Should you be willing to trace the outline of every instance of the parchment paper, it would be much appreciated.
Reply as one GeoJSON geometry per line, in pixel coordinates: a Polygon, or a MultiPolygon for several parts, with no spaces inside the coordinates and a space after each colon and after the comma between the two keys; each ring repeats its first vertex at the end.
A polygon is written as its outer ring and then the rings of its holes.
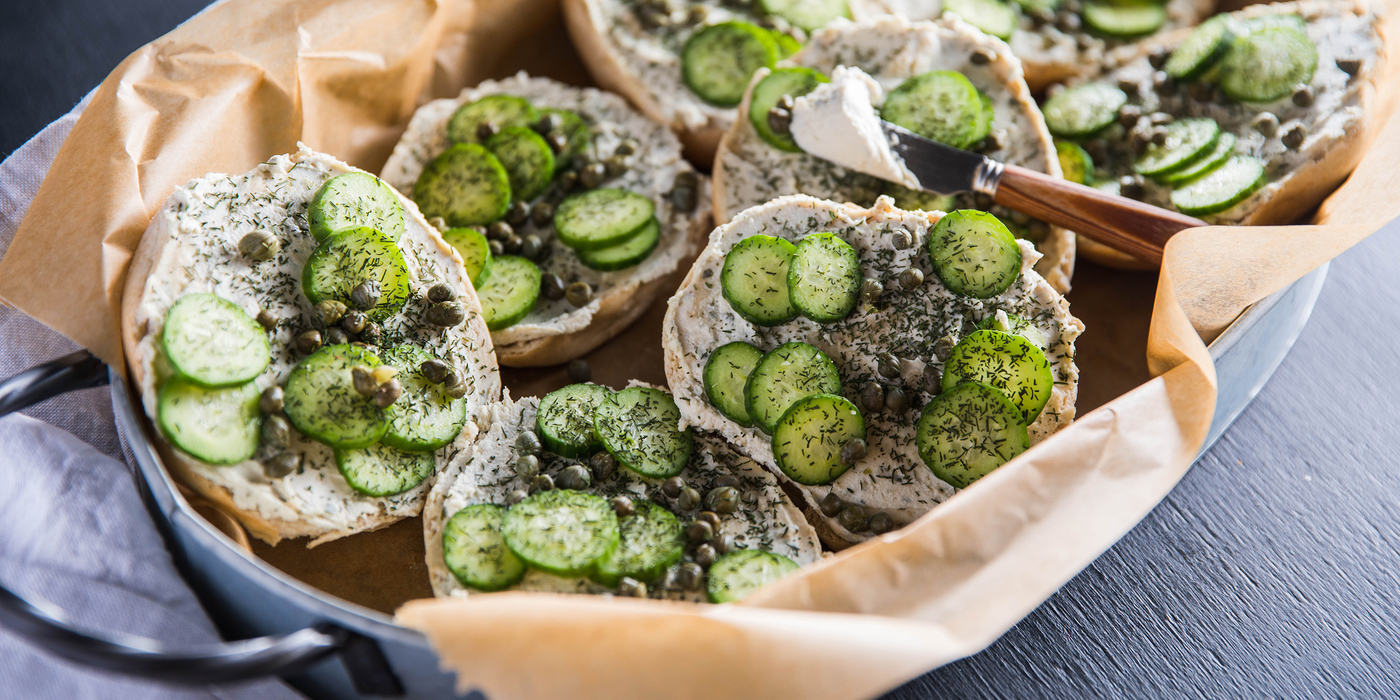
{"type": "MultiPolygon", "coordinates": [[[[1171,241],[1154,292],[1148,278],[1083,265],[1070,298],[1077,314],[1093,320],[1081,343],[1082,407],[1093,407],[1151,374],[1156,376],[1113,399],[904,529],[840,553],[736,605],[698,606],[629,599],[502,593],[451,601],[416,601],[399,608],[398,621],[426,632],[465,688],[478,687],[493,697],[768,697],[845,698],[871,696],[992,642],[1137,523],[1185,473],[1203,441],[1215,408],[1215,374],[1204,345],[1249,305],[1325,262],[1399,214],[1400,123],[1385,124],[1399,90],[1386,88],[1378,104],[1385,129],[1356,173],[1319,211],[1315,226],[1190,230],[1171,241]]],[[[302,140],[374,172],[416,105],[498,72],[502,55],[559,77],[580,76],[557,27],[536,32],[556,14],[550,0],[296,0],[226,0],[132,55],[104,82],[63,148],[0,268],[0,297],[115,363],[122,360],[116,320],[125,267],[148,219],[174,187],[206,171],[241,172],[302,140]]],[[[314,550],[262,547],[257,554],[338,594],[388,610],[409,595],[424,594],[416,520],[314,550]],[[400,564],[397,575],[384,576],[383,561],[400,564]]],[[[660,311],[591,355],[600,381],[615,385],[651,369],[660,311]]],[[[562,369],[508,372],[506,382],[519,393],[540,393],[563,383],[562,369]]]]}

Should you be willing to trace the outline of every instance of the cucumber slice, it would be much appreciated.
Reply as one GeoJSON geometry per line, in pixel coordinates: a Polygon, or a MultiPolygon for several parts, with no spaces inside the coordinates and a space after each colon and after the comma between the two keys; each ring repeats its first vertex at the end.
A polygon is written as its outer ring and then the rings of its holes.
{"type": "Polygon", "coordinates": [[[388,429],[388,422],[383,412],[370,397],[362,396],[354,390],[351,369],[359,364],[372,368],[382,363],[375,354],[351,345],[324,346],[305,358],[290,373],[284,392],[284,413],[299,431],[311,438],[337,448],[352,449],[366,447],[379,441],[388,429]]]}
{"type": "Polygon", "coordinates": [[[338,470],[352,489],[361,494],[373,497],[385,497],[405,492],[417,486],[435,472],[435,456],[430,452],[406,452],[381,443],[372,445],[362,449],[335,449],[335,458],[338,470]]]}
{"type": "Polygon", "coordinates": [[[1219,62],[1228,51],[1235,38],[1231,28],[1234,23],[1228,15],[1219,15],[1208,20],[1200,25],[1174,49],[1162,69],[1171,77],[1180,81],[1193,81],[1200,77],[1219,62]]]}
{"type": "Polygon", "coordinates": [[[175,371],[186,379],[201,386],[213,388],[242,384],[256,378],[268,365],[271,359],[269,345],[264,329],[238,306],[211,293],[191,293],[180,296],[167,312],[161,338],[166,357],[175,371]]]}
{"type": "Polygon", "coordinates": [[[492,260],[487,239],[480,231],[472,228],[453,228],[441,234],[445,241],[456,249],[463,260],[465,269],[474,288],[480,288],[488,276],[492,260]]]}
{"type": "Polygon", "coordinates": [[[252,382],[224,388],[205,388],[179,377],[172,377],[161,387],[157,401],[157,415],[162,433],[173,445],[204,462],[220,465],[235,464],[250,459],[258,448],[261,430],[261,413],[258,406],[260,393],[252,382]]]}
{"type": "Polygon", "coordinates": [[[1239,35],[1247,35],[1260,30],[1278,27],[1284,27],[1306,32],[1307,22],[1304,18],[1297,14],[1286,13],[1288,14],[1274,14],[1261,16],[1239,21],[1234,23],[1234,34],[1239,35]]]}
{"type": "Polygon", "coordinates": [[[349,172],[330,178],[316,193],[309,206],[307,216],[310,231],[318,242],[343,229],[368,226],[398,241],[405,229],[404,213],[397,195],[388,185],[374,175],[364,172],[349,172]]]}
{"type": "Polygon", "coordinates": [[[1171,202],[1180,212],[1195,216],[1199,216],[1221,212],[1245,200],[1267,182],[1265,163],[1257,158],[1246,156],[1233,156],[1224,164],[1171,192],[1171,202]]]}
{"type": "Polygon", "coordinates": [[[452,515],[444,525],[442,539],[444,560],[447,567],[462,585],[486,592],[499,591],[518,583],[526,573],[525,565],[506,545],[501,531],[505,510],[498,505],[478,504],[465,507],[452,515]]]}
{"type": "Polygon", "coordinates": [[[1058,9],[1062,3],[1062,0],[1016,0],[1017,4],[1025,11],[1029,12],[1042,10],[1052,12],[1058,9]]]}
{"type": "Polygon", "coordinates": [[[512,127],[528,127],[538,120],[539,112],[525,99],[513,96],[496,94],[484,97],[478,100],[463,105],[457,109],[449,119],[446,130],[449,140],[455,144],[480,144],[479,127],[488,122],[500,130],[512,127]]]}
{"type": "Polygon", "coordinates": [[[973,382],[966,382],[944,391],[924,407],[917,425],[916,440],[921,458],[938,478],[958,488],[964,488],[1029,448],[1029,437],[1025,425],[1020,422],[1020,410],[996,388],[973,382]]]}
{"type": "Polygon", "coordinates": [[[596,250],[578,251],[578,257],[583,264],[592,269],[602,271],[612,271],[624,269],[638,265],[653,253],[660,243],[660,224],[654,216],[635,235],[621,243],[613,246],[596,250]]]}
{"type": "Polygon", "coordinates": [[[610,554],[618,544],[620,535],[618,518],[610,503],[602,497],[574,490],[559,489],[536,493],[508,509],[502,520],[501,533],[507,547],[528,565],[559,576],[572,577],[590,573],[598,562],[610,554]]]}
{"type": "Polygon", "coordinates": [[[882,193],[891,197],[898,208],[908,210],[920,210],[928,212],[938,211],[943,213],[950,210],[955,206],[956,200],[955,195],[943,195],[921,190],[913,190],[894,182],[886,182],[882,193]]]}
{"type": "Polygon", "coordinates": [[[1198,158],[1212,152],[1216,145],[1222,132],[1218,124],[1211,118],[1190,118],[1176,121],[1167,126],[1167,138],[1163,144],[1149,144],[1134,162],[1134,169],[1141,174],[1154,177],[1167,174],[1190,165],[1198,158]]]}
{"type": "Polygon", "coordinates": [[[588,191],[568,197],[557,208],[554,220],[554,225],[562,242],[579,251],[600,250],[621,244],[637,234],[654,217],[655,205],[651,199],[643,195],[621,189],[603,188],[588,191]]]}
{"type": "Polygon", "coordinates": [[[973,144],[983,115],[983,104],[979,92],[965,76],[955,71],[932,71],[909,78],[888,94],[881,109],[881,118],[927,138],[959,148],[966,148],[973,144]]]}
{"type": "Polygon", "coordinates": [[[803,398],[815,394],[839,394],[841,389],[840,379],[836,366],[830,357],[814,346],[801,342],[790,342],[781,345],[763,356],[755,367],[745,387],[746,409],[756,425],[767,434],[773,434],[779,421],[791,406],[803,398]]]}
{"type": "Polygon", "coordinates": [[[969,381],[994,387],[1010,399],[1019,412],[1019,421],[1029,426],[1041,412],[1049,399],[1054,385],[1054,378],[1044,352],[1024,336],[993,330],[978,330],[963,338],[954,348],[943,368],[942,387],[944,392],[963,382],[969,381]]]}
{"type": "Polygon", "coordinates": [[[981,322],[976,327],[980,330],[993,330],[1012,334],[1024,338],[1043,351],[1048,347],[1048,338],[1044,332],[1028,320],[1020,316],[1002,311],[998,311],[981,322]]]}
{"type": "Polygon", "coordinates": [[[773,431],[772,447],[777,465],[787,476],[804,485],[820,485],[830,483],[847,471],[851,465],[842,463],[841,454],[844,445],[852,439],[866,439],[866,426],[860,412],[855,405],[843,397],[827,394],[816,394],[799,400],[785,412],[773,431]]]}
{"type": "Polygon", "coordinates": [[[821,28],[837,18],[851,18],[851,12],[846,0],[758,0],[763,13],[779,17],[808,33],[821,28]]]}
{"type": "Polygon", "coordinates": [[[589,383],[568,385],[548,394],[540,401],[537,414],[537,429],[546,449],[558,455],[568,458],[584,457],[597,451],[602,446],[594,429],[594,415],[598,406],[612,391],[605,387],[589,383]]]}
{"type": "Polygon", "coordinates": [[[966,22],[988,34],[1004,40],[1010,39],[1019,22],[1019,15],[1015,7],[1001,0],[944,0],[944,11],[956,13],[966,22]]]}
{"type": "Polygon", "coordinates": [[[829,82],[826,76],[813,69],[801,67],[777,68],[756,84],[750,98],[749,121],[762,140],[778,149],[788,152],[801,152],[790,134],[773,132],[769,124],[768,115],[785,94],[794,98],[805,95],[823,83],[829,82]]]}
{"type": "Polygon", "coordinates": [[[1154,33],[1164,25],[1167,15],[1165,7],[1151,0],[1129,4],[1117,4],[1110,2],[1086,2],[1082,9],[1082,16],[1086,25],[1098,33],[1115,38],[1134,38],[1154,33]]]}
{"type": "Polygon", "coordinates": [[[613,552],[599,562],[593,578],[604,585],[616,586],[624,576],[650,583],[681,559],[684,553],[683,529],[680,520],[665,508],[644,500],[636,500],[634,504],[635,513],[619,519],[620,542],[613,552]]]}
{"type": "Polygon", "coordinates": [[[413,187],[413,198],[426,218],[441,217],[453,227],[490,224],[504,216],[511,201],[509,175],[498,159],[488,149],[476,144],[457,144],[436,157],[426,165],[413,187]]]}
{"type": "Polygon", "coordinates": [[[1219,167],[1233,155],[1233,150],[1236,143],[1236,138],[1232,133],[1222,131],[1213,149],[1208,153],[1198,158],[1185,167],[1157,177],[1158,182],[1174,186],[1183,184],[1219,167]]]}
{"type": "Polygon", "coordinates": [[[977,128],[974,131],[971,142],[973,146],[981,142],[990,134],[995,118],[995,106],[991,99],[984,93],[979,90],[978,95],[981,102],[981,110],[977,124],[977,128]]]}
{"type": "Polygon", "coordinates": [[[478,298],[482,306],[483,316],[489,330],[496,331],[512,326],[525,318],[534,309],[539,296],[542,273],[536,264],[526,258],[515,256],[502,256],[493,260],[491,274],[477,291],[478,298]]]}
{"type": "Polygon", "coordinates": [[[834,323],[848,316],[858,301],[863,280],[858,254],[851,245],[833,233],[818,233],[809,235],[800,240],[790,261],[788,272],[788,285],[791,303],[803,315],[818,323],[834,323]]]}
{"type": "Polygon", "coordinates": [[[642,476],[652,478],[668,478],[680,473],[688,462],[693,448],[691,431],[679,429],[680,412],[671,395],[663,391],[646,387],[633,387],[609,394],[598,405],[594,414],[595,430],[604,447],[624,466],[642,476]]]}
{"type": "Polygon", "coordinates": [[[585,151],[591,142],[591,134],[589,126],[586,120],[576,112],[566,109],[547,108],[539,111],[544,115],[553,114],[559,117],[561,125],[559,131],[566,137],[566,145],[555,160],[556,164],[571,162],[574,157],[585,151]]]}
{"type": "Polygon", "coordinates": [[[704,100],[717,106],[732,107],[739,104],[754,71],[765,67],[772,68],[779,56],[779,48],[771,33],[760,27],[742,22],[726,22],[707,27],[691,35],[682,49],[681,64],[684,81],[689,89],[704,100]]]}
{"type": "Polygon", "coordinates": [[[739,550],[723,556],[712,565],[708,573],[707,592],[709,600],[713,603],[728,603],[742,600],[761,587],[786,576],[798,569],[800,565],[785,556],[759,550],[739,550]]]}
{"type": "Polygon", "coordinates": [[[1068,88],[1046,101],[1042,107],[1047,127],[1053,135],[1066,138],[1081,138],[1091,136],[1117,121],[1119,111],[1128,101],[1127,95],[1121,89],[1106,83],[1096,82],[1068,88]]]}
{"type": "Polygon", "coordinates": [[[556,164],[554,154],[547,142],[530,127],[514,126],[503,129],[484,144],[500,162],[507,172],[512,198],[519,201],[530,201],[543,192],[553,178],[556,164]]]}
{"type": "Polygon", "coordinates": [[[435,357],[418,346],[403,344],[384,352],[383,362],[398,369],[396,377],[402,385],[402,393],[399,399],[385,411],[390,426],[382,439],[387,446],[410,452],[434,451],[451,443],[461,431],[467,419],[466,399],[453,399],[442,386],[429,381],[419,369],[423,363],[435,357]]]}
{"type": "Polygon", "coordinates": [[[936,273],[945,286],[956,293],[975,298],[984,299],[1001,294],[1014,283],[1020,274],[1022,260],[1019,246],[1014,237],[1002,222],[989,213],[973,210],[956,210],[945,215],[935,226],[928,239],[928,251],[936,273]]]}
{"type": "Polygon", "coordinates": [[[308,259],[303,270],[302,285],[304,293],[313,305],[326,300],[341,301],[351,308],[356,308],[350,296],[357,285],[366,282],[378,283],[379,297],[375,305],[364,312],[372,321],[383,321],[399,312],[412,294],[411,277],[403,256],[395,241],[384,234],[369,228],[344,229],[320,243],[308,259]]]}
{"type": "Polygon", "coordinates": [[[1055,144],[1057,157],[1062,169],[1064,179],[1080,184],[1090,184],[1092,180],[1094,165],[1091,157],[1084,148],[1075,142],[1056,139],[1055,144]]]}
{"type": "Polygon", "coordinates": [[[789,34],[775,30],[769,29],[770,33],[776,43],[779,52],[778,56],[780,60],[787,58],[801,50],[802,44],[789,34]]]}
{"type": "Polygon", "coordinates": [[[1291,95],[1297,86],[1311,83],[1318,61],[1317,47],[1303,30],[1284,24],[1280,25],[1251,30],[1246,36],[1237,39],[1221,63],[1220,86],[1227,96],[1242,102],[1268,103],[1291,95]]]}
{"type": "Polygon", "coordinates": [[[748,380],[764,353],[758,348],[746,342],[736,341],[724,345],[713,351],[703,371],[703,384],[709,401],[726,417],[744,426],[751,426],[753,422],[746,405],[745,390],[748,380]]]}
{"type": "Polygon", "coordinates": [[[791,303],[788,285],[788,273],[795,246],[787,240],[760,234],[743,239],[727,253],[721,273],[721,284],[723,296],[737,313],[750,322],[762,326],[774,326],[794,319],[799,312],[791,303]]]}

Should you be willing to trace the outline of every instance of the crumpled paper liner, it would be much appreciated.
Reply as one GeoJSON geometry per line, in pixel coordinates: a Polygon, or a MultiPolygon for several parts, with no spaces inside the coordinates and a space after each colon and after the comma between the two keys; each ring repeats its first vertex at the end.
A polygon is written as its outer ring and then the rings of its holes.
{"type": "MultiPolygon", "coordinates": [[[[829,558],[734,605],[706,606],[640,600],[510,593],[474,595],[464,600],[416,600],[399,608],[398,621],[424,631],[465,688],[480,688],[493,698],[654,696],[843,698],[871,696],[991,643],[1135,525],[1181,478],[1202,445],[1215,408],[1216,378],[1202,338],[1213,338],[1246,307],[1340,253],[1399,214],[1400,123],[1385,123],[1400,90],[1387,84],[1377,104],[1384,130],[1353,177],[1321,207],[1315,226],[1199,229],[1178,235],[1167,248],[1148,334],[1147,362],[1156,377],[1101,407],[906,527],[829,558]]],[[[557,45],[513,46],[556,12],[549,0],[295,0],[225,0],[129,57],[106,79],[61,151],[0,269],[0,297],[115,363],[122,361],[117,322],[125,267],[149,218],[173,188],[207,171],[241,172],[300,141],[376,171],[416,105],[483,78],[506,51],[562,56],[557,45]]],[[[519,376],[526,385],[558,381],[550,369],[519,376]]]]}

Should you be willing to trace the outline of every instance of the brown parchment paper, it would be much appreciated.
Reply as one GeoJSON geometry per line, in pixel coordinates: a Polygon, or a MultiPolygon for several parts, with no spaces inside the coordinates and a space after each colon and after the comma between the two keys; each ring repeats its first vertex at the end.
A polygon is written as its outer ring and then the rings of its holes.
{"type": "MultiPolygon", "coordinates": [[[[447,601],[415,600],[399,608],[398,622],[425,631],[463,688],[480,688],[492,697],[868,697],[991,643],[1136,524],[1181,479],[1203,441],[1215,408],[1215,374],[1202,338],[1213,338],[1246,307],[1340,253],[1399,214],[1400,122],[1388,123],[1400,72],[1387,68],[1374,123],[1385,127],[1356,173],[1321,207],[1313,226],[1199,229],[1178,235],[1167,248],[1150,318],[1124,301],[1125,322],[1099,325],[1144,360],[1155,377],[1113,399],[904,529],[840,553],[735,605],[701,606],[641,600],[503,593],[447,601]]],[[[416,105],[488,76],[507,53],[529,62],[559,56],[560,32],[535,32],[558,12],[551,0],[225,0],[127,58],[106,80],[65,144],[0,267],[0,297],[115,363],[122,361],[117,320],[125,267],[150,216],[175,186],[206,172],[242,172],[301,141],[375,172],[416,105]]],[[[369,581],[354,592],[373,607],[388,610],[408,595],[425,594],[416,519],[316,550],[267,548],[257,553],[287,570],[330,570],[317,582],[329,589],[346,580],[369,581]],[[396,579],[367,564],[406,552],[417,562],[396,579]]],[[[610,347],[629,352],[629,362],[603,362],[610,345],[591,354],[608,384],[623,384],[622,367],[642,367],[660,316],[656,308],[610,347]]],[[[1081,359],[1087,389],[1102,376],[1141,377],[1137,362],[1093,340],[1091,323],[1081,359]]],[[[1069,297],[1100,313],[1113,311],[1105,280],[1144,290],[1140,279],[1101,269],[1069,297]]],[[[528,394],[562,382],[561,369],[508,373],[507,384],[528,394]]],[[[583,74],[571,63],[544,71],[563,77],[583,74]]]]}

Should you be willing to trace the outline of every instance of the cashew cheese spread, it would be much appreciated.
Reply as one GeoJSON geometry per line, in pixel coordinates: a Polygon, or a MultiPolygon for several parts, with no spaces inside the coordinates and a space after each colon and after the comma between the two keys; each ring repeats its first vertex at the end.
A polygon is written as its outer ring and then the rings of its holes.
{"type": "Polygon", "coordinates": [[[920,187],[918,179],[893,150],[884,135],[875,108],[883,101],[883,91],[879,83],[856,67],[838,66],[832,73],[829,83],[821,84],[811,92],[796,99],[792,113],[791,134],[798,146],[808,154],[916,191],[920,187]]]}

